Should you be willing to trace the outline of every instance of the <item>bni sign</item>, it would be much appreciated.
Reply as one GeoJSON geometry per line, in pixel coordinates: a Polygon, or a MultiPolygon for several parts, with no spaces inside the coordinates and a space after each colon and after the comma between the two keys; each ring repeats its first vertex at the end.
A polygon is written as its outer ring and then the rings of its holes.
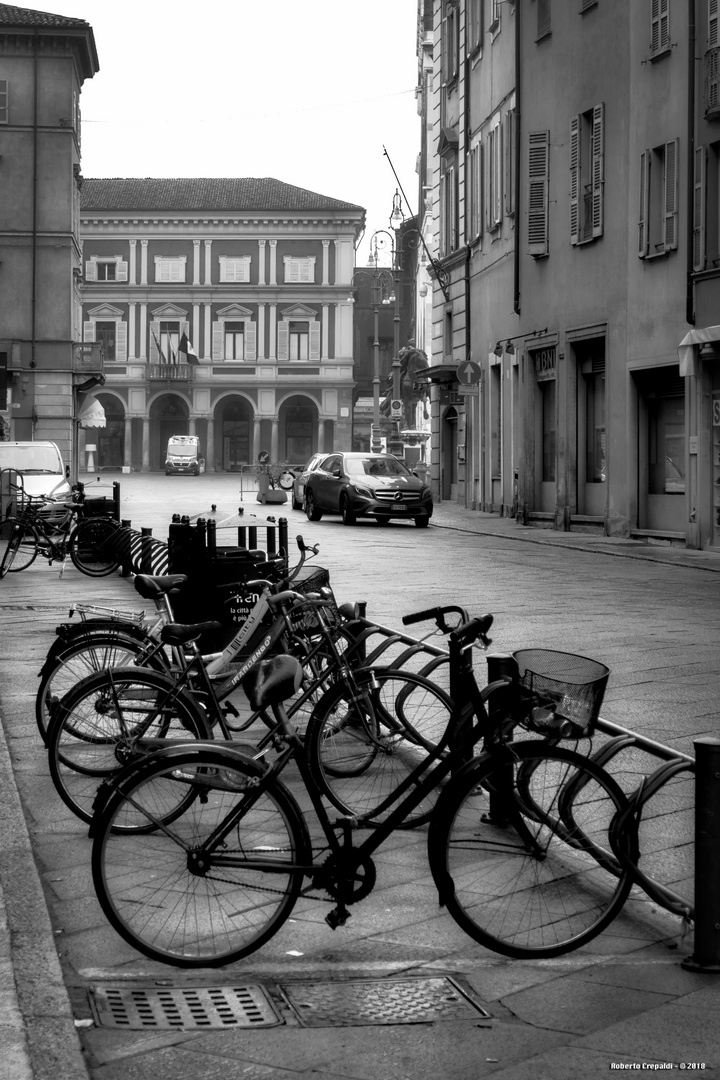
{"type": "Polygon", "coordinates": [[[552,380],[556,379],[556,350],[553,346],[552,348],[538,350],[533,353],[536,375],[537,382],[552,380]]]}

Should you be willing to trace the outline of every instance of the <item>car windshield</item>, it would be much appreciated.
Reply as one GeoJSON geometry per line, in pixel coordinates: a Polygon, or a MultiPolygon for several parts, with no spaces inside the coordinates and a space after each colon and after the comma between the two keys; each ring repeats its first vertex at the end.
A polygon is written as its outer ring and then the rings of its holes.
{"type": "Polygon", "coordinates": [[[196,445],[183,443],[181,444],[171,444],[168,452],[175,456],[182,457],[196,457],[196,445]]]}
{"type": "Polygon", "coordinates": [[[61,476],[63,470],[56,447],[39,444],[33,445],[13,445],[0,443],[0,469],[12,469],[24,473],[48,473],[61,476]]]}
{"type": "Polygon", "coordinates": [[[409,475],[407,468],[398,460],[393,458],[368,458],[346,458],[346,470],[351,475],[366,475],[386,477],[404,476],[409,475]]]}

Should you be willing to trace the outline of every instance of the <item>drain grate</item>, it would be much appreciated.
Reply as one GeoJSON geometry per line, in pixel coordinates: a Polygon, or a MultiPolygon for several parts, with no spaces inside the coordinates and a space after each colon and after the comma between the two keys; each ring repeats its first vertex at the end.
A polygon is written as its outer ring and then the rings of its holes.
{"type": "Polygon", "coordinates": [[[426,1023],[441,1020],[473,1019],[479,1016],[489,1018],[489,1014],[450,978],[395,980],[364,980],[328,983],[316,982],[296,982],[282,986],[282,990],[289,1004],[305,1027],[327,1027],[426,1023]]]}
{"type": "Polygon", "coordinates": [[[92,987],[89,992],[90,1003],[97,1026],[128,1030],[171,1029],[184,1030],[241,1027],[271,1027],[283,1022],[263,989],[256,985],[212,987],[184,987],[180,988],[127,986],[92,987]]]}

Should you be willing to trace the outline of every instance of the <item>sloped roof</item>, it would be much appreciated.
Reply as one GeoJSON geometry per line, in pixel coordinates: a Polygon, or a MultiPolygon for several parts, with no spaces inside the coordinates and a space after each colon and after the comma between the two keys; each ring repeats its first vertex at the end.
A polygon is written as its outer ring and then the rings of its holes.
{"type": "Polygon", "coordinates": [[[0,3],[0,25],[5,26],[32,27],[65,28],[89,28],[89,24],[85,20],[52,14],[45,12],[21,8],[17,6],[0,3]]]}
{"type": "Polygon", "coordinates": [[[81,191],[81,207],[82,211],[214,211],[292,211],[347,212],[357,215],[364,213],[363,207],[288,184],[273,178],[115,178],[101,179],[85,178],[81,191]]]}

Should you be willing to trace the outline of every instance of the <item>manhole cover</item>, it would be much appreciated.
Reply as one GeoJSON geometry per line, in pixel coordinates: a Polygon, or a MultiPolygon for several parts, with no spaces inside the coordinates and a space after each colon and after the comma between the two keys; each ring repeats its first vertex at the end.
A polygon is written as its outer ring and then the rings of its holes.
{"type": "Polygon", "coordinates": [[[282,986],[282,990],[289,1004],[305,1027],[323,1027],[403,1024],[475,1018],[479,1015],[486,1018],[490,1015],[464,992],[449,978],[396,980],[369,980],[326,983],[318,982],[296,982],[282,986]]]}
{"type": "Polygon", "coordinates": [[[237,1027],[270,1027],[283,1022],[262,988],[256,985],[212,987],[152,987],[126,986],[92,987],[89,992],[90,1003],[97,1026],[134,1030],[155,1029],[178,1029],[182,1030],[237,1027]]]}

